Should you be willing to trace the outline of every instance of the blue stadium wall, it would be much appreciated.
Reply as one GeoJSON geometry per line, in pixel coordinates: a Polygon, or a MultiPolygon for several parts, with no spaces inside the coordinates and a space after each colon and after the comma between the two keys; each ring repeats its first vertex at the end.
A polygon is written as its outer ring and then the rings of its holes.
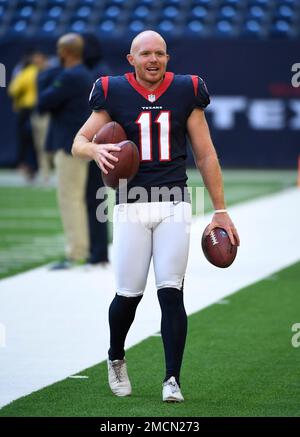
{"type": "MultiPolygon", "coordinates": [[[[212,103],[207,110],[207,117],[215,145],[223,167],[232,168],[295,168],[300,149],[300,88],[291,86],[292,65],[300,61],[299,42],[278,40],[269,41],[241,40],[199,40],[179,39],[168,40],[171,59],[168,69],[178,73],[198,74],[204,78],[210,91],[212,103]]],[[[0,125],[1,138],[0,153],[0,166],[14,166],[16,157],[15,118],[5,88],[0,88],[0,106],[1,110],[0,125]]],[[[42,47],[50,53],[55,53],[55,40],[8,39],[0,41],[0,62],[6,66],[6,79],[8,83],[14,66],[26,50],[35,47],[42,47]]],[[[120,74],[130,70],[125,57],[131,40],[112,39],[103,42],[103,54],[115,74],[120,74]]]]}

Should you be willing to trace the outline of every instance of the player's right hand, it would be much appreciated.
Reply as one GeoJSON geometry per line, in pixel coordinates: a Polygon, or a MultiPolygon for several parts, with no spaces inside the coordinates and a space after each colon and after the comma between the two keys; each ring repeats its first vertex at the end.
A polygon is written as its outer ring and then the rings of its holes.
{"type": "Polygon", "coordinates": [[[92,157],[99,167],[104,174],[108,174],[107,168],[110,169],[114,169],[114,165],[109,161],[115,162],[118,162],[118,158],[111,153],[112,152],[117,152],[121,150],[121,148],[115,145],[110,143],[106,144],[101,144],[91,143],[92,145],[92,157]]]}

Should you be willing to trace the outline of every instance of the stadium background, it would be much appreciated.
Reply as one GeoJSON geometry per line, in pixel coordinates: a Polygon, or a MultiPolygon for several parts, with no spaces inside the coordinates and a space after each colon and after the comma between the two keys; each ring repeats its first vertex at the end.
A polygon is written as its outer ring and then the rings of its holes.
{"type": "MultiPolygon", "coordinates": [[[[121,74],[129,70],[125,56],[132,37],[138,32],[148,28],[156,29],[163,34],[167,41],[171,58],[169,69],[182,74],[198,74],[204,78],[213,98],[208,114],[219,155],[224,166],[231,167],[293,168],[299,151],[300,109],[299,97],[300,89],[291,86],[292,66],[297,60],[300,27],[299,0],[167,0],[163,1],[85,0],[66,1],[60,0],[0,0],[0,62],[6,66],[8,82],[13,68],[28,49],[42,48],[50,53],[55,53],[55,44],[58,36],[68,31],[90,31],[98,33],[103,43],[103,55],[115,74],[121,74]]],[[[0,165],[13,165],[15,157],[15,139],[14,118],[10,101],[2,88],[0,96],[2,142],[11,146],[0,148],[0,165]]]]}
{"type": "MultiPolygon", "coordinates": [[[[56,39],[65,32],[97,32],[102,42],[103,54],[115,75],[128,71],[125,57],[132,37],[146,28],[160,31],[167,41],[171,58],[169,69],[179,73],[199,74],[205,79],[212,98],[207,114],[213,137],[224,172],[226,195],[229,206],[294,187],[297,180],[297,163],[300,152],[300,89],[292,86],[292,65],[299,62],[300,0],[151,0],[0,0],[0,62],[6,66],[6,80],[8,84],[14,67],[26,50],[38,48],[54,54],[56,39]]],[[[163,412],[149,394],[156,383],[157,375],[147,373],[147,383],[141,370],[147,368],[147,356],[152,356],[154,373],[161,373],[161,352],[154,336],[129,351],[129,358],[134,364],[131,369],[141,390],[142,402],[132,398],[126,406],[111,398],[104,381],[99,389],[99,374],[105,379],[105,363],[85,370],[89,382],[80,389],[69,379],[15,402],[1,410],[0,416],[45,415],[148,416],[249,415],[299,415],[299,384],[297,378],[297,350],[290,347],[290,327],[293,322],[300,322],[297,311],[300,262],[247,288],[227,300],[233,305],[213,305],[190,317],[190,334],[183,377],[189,401],[177,412],[168,407],[163,412]],[[192,398],[197,386],[198,359],[195,350],[206,350],[206,356],[201,358],[201,397],[192,398]],[[101,392],[101,409],[95,390],[101,392]]],[[[13,169],[16,163],[15,117],[5,88],[0,88],[0,104],[1,108],[0,185],[0,278],[28,270],[56,258],[63,251],[62,232],[55,197],[55,188],[45,188],[38,185],[19,186],[1,181],[11,180],[7,169],[13,169]]],[[[190,169],[190,185],[198,185],[199,177],[190,169]]],[[[212,208],[206,201],[205,212],[212,208]]],[[[192,167],[191,154],[188,161],[192,167]]],[[[288,236],[292,230],[285,230],[288,236]]]]}

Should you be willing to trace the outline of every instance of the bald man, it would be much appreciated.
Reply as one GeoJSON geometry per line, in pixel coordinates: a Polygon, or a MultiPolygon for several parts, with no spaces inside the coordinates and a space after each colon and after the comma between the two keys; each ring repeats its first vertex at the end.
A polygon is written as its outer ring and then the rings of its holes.
{"type": "Polygon", "coordinates": [[[57,53],[60,59],[62,68],[50,84],[46,83],[45,87],[41,86],[38,107],[41,112],[50,112],[51,118],[46,146],[47,150],[56,152],[54,159],[58,180],[57,195],[65,236],[65,258],[52,266],[52,269],[65,269],[85,262],[89,254],[89,245],[87,215],[85,196],[87,173],[87,162],[72,156],[71,151],[73,140],[80,127],[90,114],[88,99],[93,80],[92,75],[83,63],[83,40],[80,35],[72,33],[61,36],[57,43],[57,53]]]}
{"type": "Polygon", "coordinates": [[[163,381],[162,398],[164,402],[180,402],[184,400],[180,386],[180,373],[187,330],[187,318],[183,301],[183,285],[189,251],[189,232],[191,217],[191,206],[186,183],[186,133],[188,133],[193,149],[196,163],[201,173],[216,211],[207,232],[218,226],[227,230],[233,243],[239,244],[238,234],[226,210],[221,171],[205,118],[204,109],[210,102],[208,92],[203,79],[197,76],[179,75],[166,71],[169,57],[164,39],[157,32],[145,31],[134,38],[127,59],[135,71],[118,77],[102,77],[97,80],[91,92],[90,102],[93,113],[77,134],[72,151],[75,156],[96,160],[103,173],[109,173],[118,159],[110,152],[121,150],[115,144],[95,144],[91,142],[97,130],[107,122],[114,120],[123,126],[129,139],[138,144],[140,156],[140,166],[137,174],[126,187],[117,191],[117,200],[114,212],[114,264],[116,279],[116,293],[109,310],[110,336],[110,348],[108,354],[108,377],[111,390],[116,396],[129,396],[132,390],[127,371],[124,346],[126,337],[134,318],[136,309],[145,289],[150,262],[153,258],[157,292],[162,314],[161,331],[165,355],[166,373],[163,381]]]}

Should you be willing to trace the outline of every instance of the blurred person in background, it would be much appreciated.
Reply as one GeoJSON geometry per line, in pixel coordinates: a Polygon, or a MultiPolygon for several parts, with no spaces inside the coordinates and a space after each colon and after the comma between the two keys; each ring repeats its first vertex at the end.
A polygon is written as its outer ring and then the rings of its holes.
{"type": "Polygon", "coordinates": [[[68,33],[59,38],[57,45],[57,54],[61,62],[62,68],[48,80],[44,80],[44,88],[41,80],[39,85],[38,110],[42,113],[50,112],[51,116],[46,148],[55,152],[54,161],[58,179],[58,201],[66,240],[65,253],[65,259],[54,265],[51,269],[63,269],[85,263],[89,255],[89,246],[87,212],[85,197],[88,165],[87,161],[72,157],[71,152],[72,143],[77,132],[90,113],[88,100],[93,81],[92,75],[83,62],[84,41],[80,35],[75,33],[68,33]]]}
{"type": "MultiPolygon", "coordinates": [[[[86,191],[86,198],[88,215],[88,219],[90,246],[89,264],[94,265],[105,265],[108,261],[108,230],[106,222],[102,223],[97,220],[96,213],[97,208],[99,205],[99,200],[96,199],[96,193],[99,188],[104,186],[99,168],[95,162],[92,161],[88,163],[88,173],[86,191]]],[[[88,33],[83,34],[84,42],[84,62],[91,72],[95,81],[102,76],[108,76],[111,72],[108,65],[103,58],[101,44],[99,39],[95,34],[88,33]]]]}
{"type": "Polygon", "coordinates": [[[36,80],[38,72],[38,66],[33,63],[31,54],[26,54],[18,65],[14,68],[12,79],[8,88],[8,93],[13,101],[13,107],[17,115],[17,124],[16,128],[17,142],[17,167],[24,172],[25,178],[29,181],[33,179],[37,171],[37,160],[34,147],[31,122],[30,118],[37,101],[37,91],[36,80]]]}
{"type": "MultiPolygon", "coordinates": [[[[49,176],[52,165],[52,157],[50,153],[46,151],[45,147],[46,145],[46,139],[48,131],[50,119],[49,113],[45,113],[41,114],[37,109],[37,106],[32,110],[31,119],[32,132],[35,149],[37,156],[39,172],[40,174],[42,183],[47,184],[49,179],[49,176]]],[[[40,77],[43,77],[44,72],[52,70],[57,72],[58,62],[56,58],[49,56],[42,51],[36,51],[32,56],[32,63],[38,67],[38,73],[36,79],[37,95],[39,87],[40,77]]],[[[37,100],[36,98],[36,106],[37,105],[37,100]]]]}

